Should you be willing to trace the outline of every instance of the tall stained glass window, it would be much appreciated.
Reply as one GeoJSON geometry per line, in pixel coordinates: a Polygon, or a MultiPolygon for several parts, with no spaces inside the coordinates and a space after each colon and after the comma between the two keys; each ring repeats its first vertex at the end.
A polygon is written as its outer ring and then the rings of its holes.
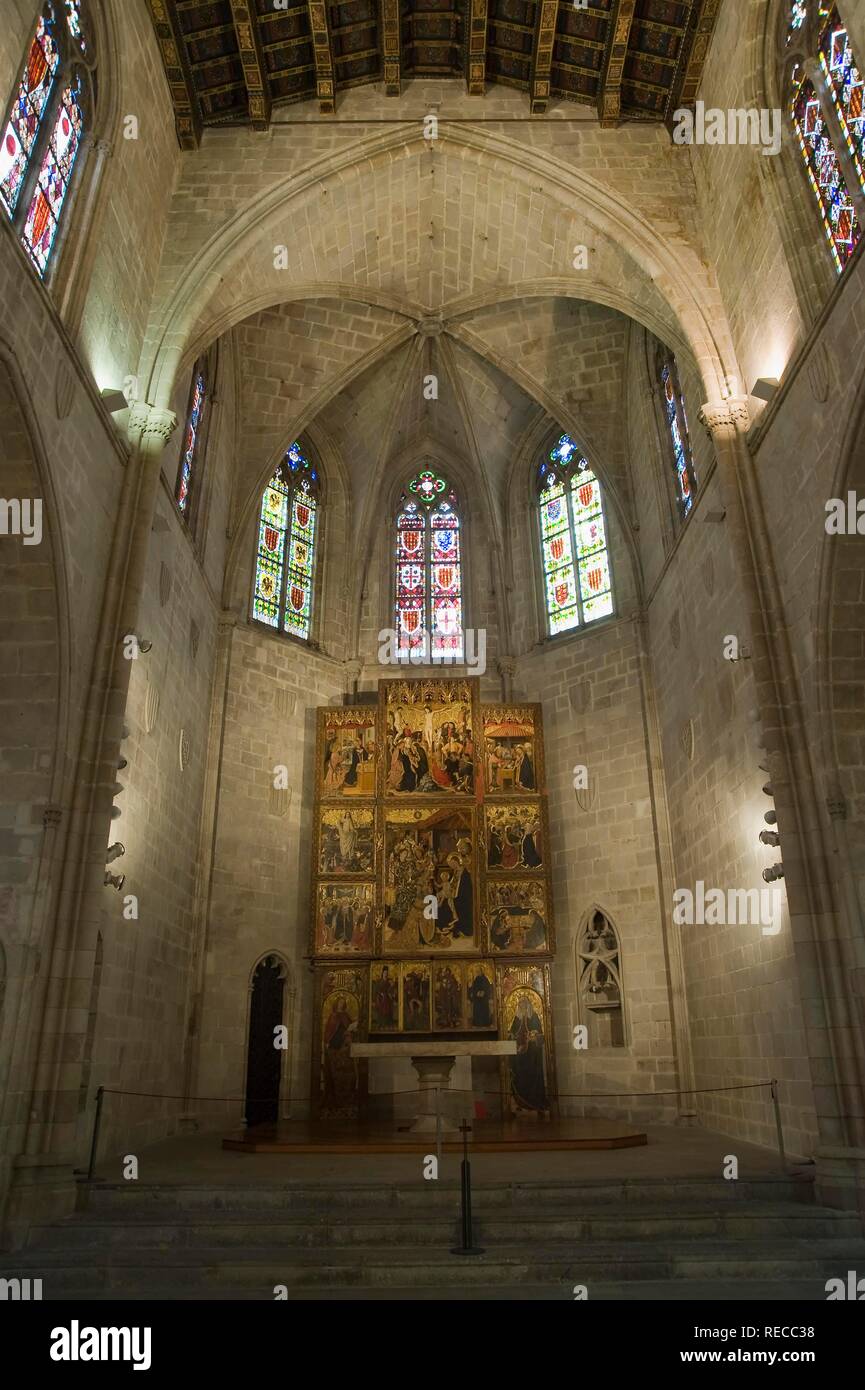
{"type": "Polygon", "coordinates": [[[538,504],[545,600],[549,634],[553,636],[610,615],[613,611],[612,583],[601,486],[575,442],[564,434],[540,465],[538,472],[538,504]]]}
{"type": "Polygon", "coordinates": [[[24,180],[48,104],[60,60],[60,54],[54,35],[54,25],[52,19],[41,16],[37,24],[4,133],[0,159],[0,194],[7,214],[11,217],[15,211],[24,180]]]}
{"type": "Polygon", "coordinates": [[[288,450],[264,492],[260,515],[252,617],[272,628],[306,640],[310,637],[315,567],[316,528],[319,514],[320,488],[318,472],[296,441],[288,450]]]}
{"type": "Polygon", "coordinates": [[[820,41],[820,62],[846,142],[854,163],[861,187],[865,192],[865,112],[863,108],[863,79],[855,61],[846,28],[840,21],[837,9],[833,4],[825,18],[820,41]]]}
{"type": "Polygon", "coordinates": [[[185,517],[189,520],[194,485],[196,478],[198,456],[200,451],[204,412],[207,392],[207,378],[204,363],[197,363],[193,373],[193,381],[176,487],[175,498],[178,508],[185,517]]]}
{"type": "Polygon", "coordinates": [[[658,359],[659,380],[662,392],[662,404],[671,443],[677,499],[680,515],[685,519],[692,507],[697,486],[684,401],[675,356],[668,352],[660,352],[658,359]]]}
{"type": "Polygon", "coordinates": [[[396,522],[395,596],[395,620],[398,652],[406,657],[446,659],[456,662],[463,658],[463,629],[460,524],[455,493],[444,478],[426,468],[413,479],[402,496],[396,522]]]}
{"type": "Polygon", "coordinates": [[[84,0],[45,0],[3,128],[0,150],[0,204],[13,223],[38,274],[44,276],[56,244],[57,236],[79,155],[91,100],[94,63],[86,37],[84,0]]]}

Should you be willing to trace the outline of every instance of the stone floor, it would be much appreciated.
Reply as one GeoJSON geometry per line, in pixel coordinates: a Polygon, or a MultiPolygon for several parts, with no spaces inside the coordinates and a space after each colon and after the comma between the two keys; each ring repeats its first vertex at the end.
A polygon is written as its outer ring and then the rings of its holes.
{"type": "MultiPolygon", "coordinates": [[[[722,1177],[725,1155],[738,1157],[740,1178],[778,1175],[782,1172],[778,1153],[698,1128],[647,1126],[648,1145],[620,1150],[551,1153],[479,1154],[472,1157],[472,1174],[477,1181],[624,1180],[722,1177]]],[[[297,1181],[362,1183],[377,1180],[403,1183],[422,1179],[422,1155],[294,1155],[246,1154],[222,1150],[220,1134],[174,1137],[138,1152],[140,1183],[266,1184],[297,1181]]],[[[103,1158],[97,1167],[96,1176],[112,1182],[122,1178],[122,1158],[103,1158]]],[[[460,1156],[445,1153],[439,1177],[459,1179],[460,1156]]],[[[801,1170],[806,1176],[811,1168],[801,1160],[801,1170]]]]}

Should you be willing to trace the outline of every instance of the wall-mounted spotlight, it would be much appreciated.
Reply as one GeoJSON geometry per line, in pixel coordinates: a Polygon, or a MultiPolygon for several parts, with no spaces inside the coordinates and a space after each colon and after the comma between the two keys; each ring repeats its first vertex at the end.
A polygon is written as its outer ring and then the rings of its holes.
{"type": "Polygon", "coordinates": [[[784,870],[783,865],[779,862],[762,871],[762,876],[765,882],[770,883],[774,882],[780,879],[784,878],[784,870]]]}
{"type": "Polygon", "coordinates": [[[770,781],[763,785],[762,790],[765,795],[773,799],[775,794],[773,785],[770,781]]]}
{"type": "Polygon", "coordinates": [[[764,813],[764,819],[767,825],[773,826],[777,824],[777,814],[773,809],[764,813]]]}
{"type": "Polygon", "coordinates": [[[118,819],[122,814],[121,808],[115,805],[112,805],[111,810],[111,819],[114,820],[118,819]]]}
{"type": "Polygon", "coordinates": [[[104,876],[104,886],[110,886],[120,893],[125,883],[125,874],[116,875],[106,872],[104,876]]]}
{"type": "Polygon", "coordinates": [[[111,863],[118,858],[126,854],[125,846],[119,841],[111,845],[106,852],[106,862],[111,863]]]}
{"type": "Polygon", "coordinates": [[[780,387],[780,381],[776,378],[759,378],[754,384],[751,390],[751,396],[766,402],[770,402],[777,393],[780,387]]]}
{"type": "Polygon", "coordinates": [[[774,846],[776,847],[780,845],[780,836],[777,832],[765,830],[760,832],[759,838],[762,843],[767,846],[774,846]]]}
{"type": "Polygon", "coordinates": [[[118,771],[124,770],[128,765],[128,760],[124,757],[120,757],[117,761],[116,766],[118,771]]]}
{"type": "Polygon", "coordinates": [[[101,397],[109,413],[116,414],[129,408],[129,402],[123,392],[115,388],[106,387],[101,390],[101,397]]]}
{"type": "Polygon", "coordinates": [[[124,784],[117,781],[113,784],[113,793],[112,793],[115,797],[120,794],[124,791],[124,784]]]}

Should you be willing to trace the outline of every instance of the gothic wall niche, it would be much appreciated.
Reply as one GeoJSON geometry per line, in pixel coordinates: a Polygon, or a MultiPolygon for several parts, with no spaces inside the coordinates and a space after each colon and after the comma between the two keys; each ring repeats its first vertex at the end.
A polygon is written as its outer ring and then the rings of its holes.
{"type": "Polygon", "coordinates": [[[593,906],[583,919],[576,940],[577,966],[577,986],[580,1020],[587,1027],[589,1048],[624,1047],[627,1043],[622,984],[621,949],[616,928],[602,909],[593,906]]]}

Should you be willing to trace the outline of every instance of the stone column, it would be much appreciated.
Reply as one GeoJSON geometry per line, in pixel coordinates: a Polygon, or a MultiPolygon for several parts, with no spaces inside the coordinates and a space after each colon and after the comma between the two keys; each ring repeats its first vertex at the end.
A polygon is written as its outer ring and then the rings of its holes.
{"type": "Polygon", "coordinates": [[[513,700],[513,680],[516,670],[516,662],[514,658],[507,656],[497,659],[496,666],[501,680],[502,696],[502,701],[507,704],[513,700]]]}
{"type": "Polygon", "coordinates": [[[759,719],[768,756],[784,866],[794,952],[809,1042],[812,1083],[821,1144],[817,1152],[818,1192],[823,1200],[837,1206],[865,1206],[865,1192],[855,1186],[865,1166],[865,1041],[863,1023],[852,988],[857,963],[853,946],[854,930],[841,886],[837,881],[830,828],[811,758],[801,697],[754,462],[746,437],[749,421],[747,403],[739,399],[705,405],[700,415],[714,442],[730,540],[736,558],[748,608],[759,719]]]}
{"type": "Polygon", "coordinates": [[[843,23],[846,24],[853,53],[860,75],[865,76],[865,0],[838,0],[838,10],[843,23]]]}
{"type": "Polygon", "coordinates": [[[105,855],[131,663],[124,655],[123,635],[135,631],[163,450],[177,421],[172,413],[137,404],[130,429],[133,448],[127,466],[118,506],[100,616],[99,637],[94,653],[56,904],[45,932],[44,965],[32,1001],[31,1050],[21,1063],[31,1097],[23,1153],[18,1157],[8,1213],[11,1228],[26,1215],[34,1187],[41,1186],[37,1208],[45,1219],[49,1210],[64,1211],[73,1188],[72,1171],[77,1123],[81,1060],[87,1013],[78,1006],[83,991],[89,990],[93,944],[103,920],[105,855]]]}

